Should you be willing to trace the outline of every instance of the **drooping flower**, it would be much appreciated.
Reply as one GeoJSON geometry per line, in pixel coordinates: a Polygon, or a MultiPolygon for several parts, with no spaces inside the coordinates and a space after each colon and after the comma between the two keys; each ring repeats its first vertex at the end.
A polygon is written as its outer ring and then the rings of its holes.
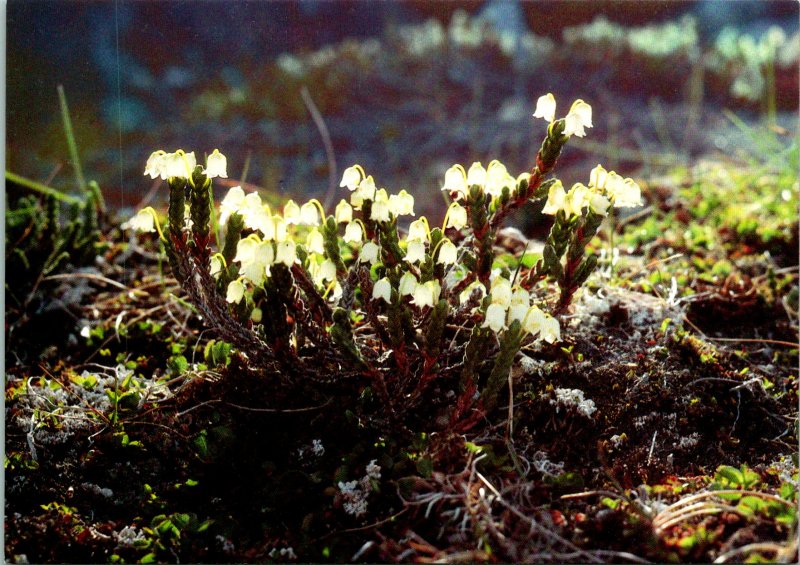
{"type": "MultiPolygon", "coordinates": [[[[572,105],[565,119],[563,135],[570,136],[585,137],[585,128],[592,127],[592,110],[591,106],[579,98],[572,105]]],[[[556,102],[554,96],[550,93],[538,98],[536,107],[533,117],[538,118],[543,118],[552,124],[555,120],[556,102]]]]}
{"type": "Polygon", "coordinates": [[[215,149],[208,157],[206,167],[202,172],[209,178],[213,178],[218,177],[227,178],[227,160],[225,155],[221,154],[218,149],[215,149]]]}
{"type": "Polygon", "coordinates": [[[375,191],[371,209],[370,219],[377,222],[386,222],[390,221],[391,217],[388,194],[384,188],[379,190],[375,191]]]}
{"type": "Polygon", "coordinates": [[[518,321],[522,323],[529,309],[529,306],[518,303],[512,303],[508,310],[507,321],[509,325],[514,321],[518,321]]]}
{"type": "Polygon", "coordinates": [[[537,100],[535,111],[532,117],[541,118],[551,123],[555,120],[556,101],[552,93],[547,93],[546,95],[540,96],[537,100]]]}
{"type": "Polygon", "coordinates": [[[296,252],[296,246],[293,240],[286,240],[278,243],[277,246],[277,252],[275,260],[276,263],[282,263],[290,268],[297,259],[296,252]]]}
{"type": "MultiPolygon", "coordinates": [[[[609,197],[613,203],[614,207],[634,207],[642,205],[641,193],[641,189],[637,183],[630,178],[626,178],[612,183],[607,186],[606,190],[609,197]]],[[[619,180],[622,177],[617,176],[619,180]]]]}
{"type": "Polygon", "coordinates": [[[523,323],[523,329],[532,336],[538,335],[538,338],[551,343],[560,340],[560,326],[557,319],[543,312],[537,306],[532,306],[525,317],[523,323]]]}
{"type": "Polygon", "coordinates": [[[604,192],[614,207],[633,207],[642,205],[641,196],[641,189],[637,183],[630,178],[624,178],[613,171],[606,171],[599,163],[590,173],[590,179],[589,188],[604,192]]]}
{"type": "Polygon", "coordinates": [[[593,127],[592,120],[592,109],[590,105],[579,99],[574,102],[571,107],[569,112],[565,118],[565,122],[564,135],[569,136],[574,135],[578,137],[585,137],[585,127],[593,127]]]}
{"type": "Polygon", "coordinates": [[[430,234],[429,225],[426,218],[424,216],[410,223],[407,241],[417,241],[430,242],[430,234]]]}
{"type": "Polygon", "coordinates": [[[160,177],[165,180],[166,177],[163,173],[164,156],[167,154],[162,150],[157,150],[150,155],[147,161],[144,175],[149,175],[153,179],[160,177]]]}
{"type": "Polygon", "coordinates": [[[252,261],[254,256],[256,247],[260,241],[257,236],[253,235],[240,239],[237,245],[237,251],[233,260],[242,263],[252,261]]]}
{"type": "Polygon", "coordinates": [[[481,186],[485,186],[487,177],[487,172],[480,162],[474,162],[468,171],[466,181],[468,186],[478,185],[481,186]]]}
{"type": "Polygon", "coordinates": [[[420,308],[429,307],[433,307],[438,300],[441,292],[441,286],[437,280],[432,280],[421,284],[417,284],[413,294],[412,303],[420,308]]]}
{"type": "Polygon", "coordinates": [[[257,192],[253,192],[246,195],[236,211],[242,215],[244,224],[247,228],[261,231],[266,239],[274,239],[274,223],[271,215],[268,209],[262,203],[260,196],[257,192]]]}
{"type": "Polygon", "coordinates": [[[560,181],[556,181],[549,189],[548,198],[544,207],[541,213],[552,215],[556,215],[559,211],[563,211],[567,219],[573,215],[581,215],[582,209],[588,205],[589,189],[580,183],[576,183],[570,190],[568,194],[564,189],[560,181]]]}
{"type": "Polygon", "coordinates": [[[227,288],[226,297],[226,301],[229,303],[239,303],[242,299],[244,297],[245,287],[241,280],[235,280],[230,282],[227,288]]]}
{"type": "Polygon", "coordinates": [[[220,254],[216,254],[211,257],[209,265],[209,273],[212,277],[217,278],[220,274],[224,266],[224,258],[220,254]]]}
{"type": "Polygon", "coordinates": [[[121,225],[122,229],[131,229],[138,232],[155,232],[156,230],[154,216],[150,208],[146,208],[139,211],[126,222],[121,225]]]}
{"type": "Polygon", "coordinates": [[[283,217],[285,222],[290,225],[296,224],[300,224],[301,211],[300,206],[291,199],[284,204],[283,213],[283,217]]]}
{"type": "Polygon", "coordinates": [[[353,218],[353,209],[351,205],[345,200],[341,200],[337,205],[335,209],[335,221],[338,223],[350,222],[353,218]]]}
{"type": "Polygon", "coordinates": [[[590,171],[590,176],[589,187],[604,190],[606,185],[608,176],[608,172],[603,166],[599,164],[590,171]]]}
{"type": "Polygon", "coordinates": [[[243,205],[245,200],[245,194],[241,187],[242,186],[233,186],[227,193],[223,199],[220,206],[220,214],[219,221],[221,225],[225,225],[232,214],[237,213],[243,205]]]}
{"type": "Polygon", "coordinates": [[[408,242],[405,259],[410,263],[417,263],[423,261],[425,258],[425,242],[418,240],[412,240],[408,242]]]}
{"type": "Polygon", "coordinates": [[[255,235],[252,235],[240,240],[237,246],[237,252],[233,260],[240,262],[240,274],[247,280],[259,285],[263,282],[267,274],[269,267],[274,262],[274,250],[271,242],[259,240],[255,235]]]}
{"type": "Polygon", "coordinates": [[[413,294],[418,284],[416,277],[410,272],[405,272],[401,277],[398,286],[399,293],[403,296],[413,294]]]}
{"type": "Polygon", "coordinates": [[[354,209],[359,210],[362,206],[364,201],[369,200],[374,200],[376,195],[376,186],[372,176],[368,176],[362,180],[354,191],[352,192],[350,201],[354,209]]]}
{"type": "Polygon", "coordinates": [[[319,212],[316,201],[312,200],[302,205],[300,209],[300,215],[299,220],[300,224],[310,226],[316,226],[320,224],[319,212]]]}
{"type": "Polygon", "coordinates": [[[324,252],[324,238],[317,228],[313,228],[308,234],[306,238],[306,247],[308,251],[312,253],[323,254],[324,252]]]}
{"type": "Polygon", "coordinates": [[[457,260],[457,247],[448,239],[443,239],[439,246],[437,262],[438,264],[449,265],[455,264],[457,260]]]}
{"type": "Polygon", "coordinates": [[[414,197],[405,190],[401,190],[398,194],[392,194],[389,198],[389,206],[390,212],[396,216],[409,215],[414,215],[414,197]]]}
{"type": "Polygon", "coordinates": [[[162,165],[162,178],[169,178],[174,177],[189,179],[196,166],[196,160],[194,152],[185,153],[184,151],[180,150],[173,153],[164,154],[162,165]]]}
{"type": "Polygon", "coordinates": [[[452,166],[446,171],[444,185],[441,190],[450,192],[452,197],[456,199],[466,196],[468,189],[466,172],[462,166],[458,164],[452,166]]]}
{"type": "Polygon", "coordinates": [[[484,321],[481,327],[488,327],[497,333],[506,328],[506,309],[501,304],[495,303],[491,303],[487,309],[484,321]]]}
{"type": "Polygon", "coordinates": [[[508,187],[510,191],[515,187],[517,182],[515,178],[510,175],[506,167],[500,161],[494,160],[488,164],[486,172],[485,188],[486,192],[495,197],[501,196],[504,188],[508,187]]]}
{"type": "Polygon", "coordinates": [[[281,216],[277,215],[272,215],[272,225],[274,229],[274,240],[277,242],[284,242],[287,238],[287,224],[281,216]]]}
{"type": "Polygon", "coordinates": [[[332,261],[326,259],[321,264],[314,260],[309,261],[308,267],[308,271],[312,279],[317,286],[324,286],[326,280],[333,280],[336,276],[336,268],[332,261]],[[326,264],[330,261],[330,265],[326,264]]]}
{"type": "Polygon", "coordinates": [[[321,285],[329,281],[332,281],[336,279],[336,264],[328,258],[316,267],[315,273],[312,275],[316,284],[321,285]]]}
{"type": "Polygon", "coordinates": [[[504,311],[510,306],[512,297],[512,289],[511,282],[507,279],[501,276],[497,276],[491,283],[490,294],[492,303],[501,305],[504,311]]]}
{"type": "Polygon", "coordinates": [[[608,198],[601,194],[596,192],[591,192],[588,198],[588,206],[594,213],[603,216],[607,216],[610,205],[611,204],[608,198]]]}
{"type": "Polygon", "coordinates": [[[525,288],[519,287],[514,290],[510,301],[511,305],[524,305],[526,308],[530,306],[530,294],[525,288]]]}
{"type": "Polygon", "coordinates": [[[450,206],[447,212],[447,220],[445,225],[445,229],[453,227],[452,228],[459,230],[466,226],[468,218],[467,210],[457,202],[453,202],[450,206]]]}
{"type": "Polygon", "coordinates": [[[558,320],[552,316],[546,315],[541,327],[540,336],[545,341],[552,344],[561,339],[560,332],[560,326],[558,320]]]}
{"type": "Polygon", "coordinates": [[[359,221],[352,221],[345,227],[345,233],[343,238],[344,242],[349,243],[361,243],[363,239],[363,231],[361,225],[359,221]]]}
{"type": "Polygon", "coordinates": [[[359,256],[359,261],[374,264],[378,262],[380,255],[380,247],[375,243],[371,241],[366,242],[361,249],[359,256]]]}
{"type": "Polygon", "coordinates": [[[344,170],[342,179],[340,183],[340,187],[347,187],[349,191],[354,191],[358,187],[365,175],[362,167],[356,164],[344,170]]]}
{"type": "Polygon", "coordinates": [[[373,299],[383,299],[387,303],[391,303],[391,292],[392,290],[390,282],[388,278],[384,277],[376,282],[373,288],[373,299]]]}

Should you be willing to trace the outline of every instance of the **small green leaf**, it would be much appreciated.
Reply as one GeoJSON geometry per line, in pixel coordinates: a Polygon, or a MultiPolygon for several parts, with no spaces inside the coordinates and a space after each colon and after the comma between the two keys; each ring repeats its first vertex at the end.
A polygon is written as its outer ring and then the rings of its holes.
{"type": "Polygon", "coordinates": [[[735,486],[741,486],[744,484],[745,480],[743,473],[734,467],[730,466],[722,466],[717,469],[715,479],[719,481],[723,479],[735,486]]]}

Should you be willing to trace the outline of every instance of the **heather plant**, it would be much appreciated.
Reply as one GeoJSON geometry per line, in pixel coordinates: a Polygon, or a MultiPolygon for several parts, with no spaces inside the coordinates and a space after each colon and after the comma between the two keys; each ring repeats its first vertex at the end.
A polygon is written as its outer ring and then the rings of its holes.
{"type": "Polygon", "coordinates": [[[250,368],[269,372],[277,389],[301,391],[325,386],[335,396],[356,395],[358,415],[380,428],[409,429],[421,420],[464,430],[498,405],[515,356],[524,342],[556,343],[561,337],[560,317],[598,262],[587,247],[612,207],[638,206],[641,192],[635,182],[596,166],[587,185],[576,183],[567,191],[559,179],[548,178],[570,136],[583,136],[592,123],[592,107],[578,99],[564,118],[556,119],[556,101],[551,93],[539,98],[534,116],[550,122],[532,170],[514,177],[500,161],[452,166],[445,174],[442,189],[451,201],[441,227],[420,216],[405,226],[403,219],[414,215],[414,197],[404,190],[391,194],[358,164],[345,169],[340,185],[350,192],[328,215],[319,201],[286,202],[280,211],[271,209],[258,194],[234,186],[216,209],[210,188],[215,177],[227,177],[227,160],[217,149],[199,166],[193,152],[153,152],[144,174],[165,180],[169,188],[168,226],[163,230],[152,207],[144,209],[128,222],[128,227],[160,234],[173,273],[201,314],[205,324],[238,351],[250,368]],[[495,268],[495,240],[509,212],[527,202],[541,200],[553,223],[540,260],[531,268],[495,268]],[[224,237],[213,247],[212,214],[224,229],[224,237]]]}

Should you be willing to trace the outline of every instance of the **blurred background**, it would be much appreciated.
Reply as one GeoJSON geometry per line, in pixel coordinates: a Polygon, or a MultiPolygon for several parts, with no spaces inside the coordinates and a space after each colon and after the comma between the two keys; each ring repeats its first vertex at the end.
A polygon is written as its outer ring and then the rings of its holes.
{"type": "Polygon", "coordinates": [[[531,117],[538,96],[553,91],[562,117],[576,97],[593,105],[595,126],[586,138],[571,140],[557,172],[565,184],[588,180],[588,170],[598,162],[624,173],[641,175],[713,152],[733,153],[746,143],[723,109],[750,123],[764,122],[775,131],[792,134],[796,126],[800,48],[797,1],[534,1],[498,0],[377,2],[330,1],[260,2],[9,0],[7,20],[7,170],[69,192],[75,183],[59,109],[57,85],[64,85],[85,176],[98,181],[108,202],[119,209],[167,199],[142,172],[148,155],[155,149],[196,151],[199,156],[218,148],[228,156],[229,186],[238,184],[246,167],[246,181],[276,198],[334,197],[343,168],[357,162],[392,192],[407,189],[418,198],[418,213],[440,214],[443,208],[439,190],[445,170],[454,163],[501,159],[515,175],[530,168],[547,124],[531,117]]]}

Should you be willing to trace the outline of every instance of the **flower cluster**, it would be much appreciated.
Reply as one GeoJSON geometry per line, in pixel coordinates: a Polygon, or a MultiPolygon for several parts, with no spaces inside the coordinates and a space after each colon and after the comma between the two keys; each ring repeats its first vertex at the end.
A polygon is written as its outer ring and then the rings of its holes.
{"type": "MultiPolygon", "coordinates": [[[[574,135],[578,137],[585,137],[585,128],[589,127],[593,127],[592,120],[592,110],[591,106],[582,100],[578,99],[572,105],[567,115],[564,119],[565,124],[564,126],[563,135],[568,136],[574,135]]],[[[536,107],[533,117],[545,119],[552,124],[555,122],[556,102],[555,98],[551,92],[538,98],[536,107]]]]}
{"type": "Polygon", "coordinates": [[[558,320],[547,314],[536,306],[531,306],[531,295],[529,291],[519,286],[512,288],[512,283],[502,276],[498,275],[492,281],[489,295],[491,301],[487,309],[482,327],[490,327],[496,334],[507,328],[512,322],[519,321],[524,332],[550,343],[560,340],[560,327],[558,320]]]}
{"type": "Polygon", "coordinates": [[[633,207],[641,205],[641,190],[638,184],[630,178],[624,178],[613,171],[608,172],[600,164],[590,172],[590,181],[588,186],[576,182],[568,192],[564,190],[563,184],[559,181],[554,182],[549,189],[548,198],[542,211],[546,214],[555,215],[562,210],[567,218],[574,215],[580,216],[583,210],[588,208],[597,215],[606,216],[610,207],[633,207]]]}
{"type": "MultiPolygon", "coordinates": [[[[275,210],[256,192],[247,193],[240,185],[229,189],[219,207],[219,252],[213,250],[211,178],[227,176],[227,158],[215,149],[203,167],[197,165],[194,153],[155,151],[148,160],[144,175],[167,180],[170,190],[169,229],[164,236],[153,208],[142,209],[125,227],[143,231],[158,231],[174,273],[210,325],[226,340],[256,362],[297,375],[296,359],[302,361],[302,372],[340,370],[367,377],[371,393],[361,396],[364,404],[374,397],[392,418],[425,404],[422,393],[434,379],[447,378],[460,396],[448,417],[456,422],[477,404],[487,411],[495,409],[512,363],[524,340],[534,341],[545,347],[561,340],[559,317],[598,262],[586,247],[611,207],[630,207],[641,203],[641,190],[633,180],[596,166],[587,185],[576,182],[568,192],[557,179],[546,179],[571,135],[582,136],[591,125],[592,107],[577,99],[564,119],[555,119],[555,98],[550,94],[540,98],[534,115],[551,122],[532,169],[514,177],[500,161],[451,166],[444,174],[442,190],[452,199],[441,225],[432,225],[426,217],[415,217],[414,197],[405,190],[394,193],[382,187],[358,164],[345,169],[339,185],[350,193],[328,215],[319,200],[289,201],[275,210]],[[504,218],[514,208],[546,198],[543,212],[555,217],[540,260],[532,268],[499,266],[495,260],[495,243],[504,218]],[[396,376],[384,381],[384,367],[376,364],[390,363],[396,376]],[[557,302],[549,291],[556,285],[561,290],[557,302]],[[447,346],[461,339],[460,347],[447,346]]],[[[351,512],[359,515],[366,508],[355,484],[339,484],[351,512]]]]}
{"type": "Polygon", "coordinates": [[[466,199],[470,186],[479,186],[485,192],[494,197],[498,197],[502,195],[504,189],[510,190],[517,186],[521,180],[530,178],[530,174],[524,173],[516,178],[509,174],[506,167],[500,161],[494,160],[485,169],[480,162],[474,162],[467,171],[459,164],[454,165],[447,170],[444,181],[443,191],[448,191],[453,199],[466,199]]]}
{"type": "MultiPolygon", "coordinates": [[[[152,153],[148,159],[144,173],[153,179],[160,178],[164,180],[171,178],[183,178],[190,179],[197,164],[194,152],[185,153],[182,149],[169,154],[161,149],[152,153]]],[[[209,178],[221,177],[227,179],[227,158],[216,149],[208,156],[206,167],[202,173],[209,178]]]]}

